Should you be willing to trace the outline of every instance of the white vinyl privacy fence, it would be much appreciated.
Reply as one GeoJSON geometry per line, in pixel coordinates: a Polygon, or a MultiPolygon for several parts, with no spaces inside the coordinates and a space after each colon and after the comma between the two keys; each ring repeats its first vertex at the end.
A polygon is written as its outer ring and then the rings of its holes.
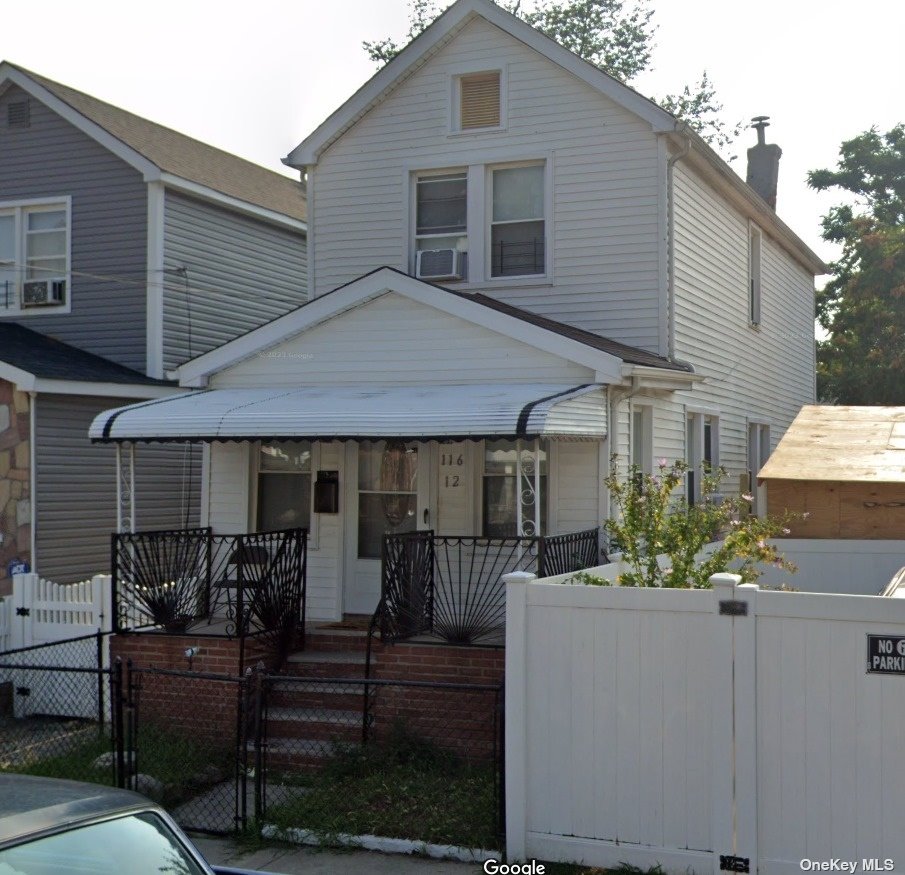
{"type": "Polygon", "coordinates": [[[0,599],[0,652],[63,640],[102,631],[109,631],[112,627],[111,592],[111,579],[109,575],[96,575],[81,582],[70,584],[59,584],[30,573],[13,576],[13,594],[0,599]]]}
{"type": "Polygon", "coordinates": [[[905,861],[905,600],[865,596],[769,591],[737,583],[738,577],[718,574],[712,591],[638,589],[529,582],[530,575],[507,576],[506,727],[507,849],[511,859],[540,858],[604,866],[661,864],[666,871],[800,873],[802,860],[856,860],[905,861]]]}

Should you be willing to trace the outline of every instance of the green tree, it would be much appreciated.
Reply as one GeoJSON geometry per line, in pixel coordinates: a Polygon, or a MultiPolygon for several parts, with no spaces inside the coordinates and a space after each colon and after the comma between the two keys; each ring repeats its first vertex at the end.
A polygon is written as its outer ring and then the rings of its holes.
{"type": "Polygon", "coordinates": [[[818,396],[823,400],[846,404],[905,404],[905,125],[899,124],[883,135],[873,128],[842,144],[836,170],[814,170],[808,174],[808,185],[819,191],[838,189],[855,201],[832,208],[822,221],[822,235],[825,240],[842,245],[842,256],[832,264],[833,278],[817,296],[817,317],[830,337],[818,344],[818,396]]]}
{"type": "MultiPolygon", "coordinates": [[[[634,0],[631,4],[621,0],[539,0],[531,10],[522,10],[522,0],[498,0],[499,5],[571,51],[623,82],[628,83],[639,74],[650,68],[656,27],[652,22],[653,12],[649,7],[649,0],[634,0]]],[[[722,107],[705,70],[698,83],[684,88],[679,94],[666,96],[659,101],[664,108],[686,121],[716,148],[727,148],[741,132],[742,124],[729,125],[720,118],[722,107]]],[[[414,39],[441,14],[436,0],[410,0],[410,19],[406,42],[414,39]]],[[[373,42],[365,41],[363,47],[373,61],[384,65],[405,48],[390,37],[373,42]]]]}

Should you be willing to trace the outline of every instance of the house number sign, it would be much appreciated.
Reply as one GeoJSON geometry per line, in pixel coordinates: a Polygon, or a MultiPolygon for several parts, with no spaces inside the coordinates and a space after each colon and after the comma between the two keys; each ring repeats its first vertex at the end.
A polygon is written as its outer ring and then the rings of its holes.
{"type": "Polygon", "coordinates": [[[905,675],[905,637],[897,636],[867,635],[867,673],[905,675]]]}
{"type": "Polygon", "coordinates": [[[441,452],[440,464],[442,481],[443,487],[447,489],[456,489],[462,487],[462,474],[461,470],[464,465],[464,452],[453,451],[451,452],[441,452]]]}

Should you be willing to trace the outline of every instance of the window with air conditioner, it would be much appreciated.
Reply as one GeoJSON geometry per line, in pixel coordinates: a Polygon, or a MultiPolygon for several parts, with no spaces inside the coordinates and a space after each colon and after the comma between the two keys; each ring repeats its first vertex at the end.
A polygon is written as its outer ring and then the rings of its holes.
{"type": "Polygon", "coordinates": [[[429,280],[456,280],[467,278],[467,194],[468,178],[465,170],[445,173],[419,175],[416,179],[415,273],[418,278],[429,280]]]}
{"type": "Polygon", "coordinates": [[[30,315],[46,310],[57,312],[68,305],[70,229],[69,202],[60,203],[39,201],[19,204],[0,204],[0,315],[28,311],[30,315]]]}

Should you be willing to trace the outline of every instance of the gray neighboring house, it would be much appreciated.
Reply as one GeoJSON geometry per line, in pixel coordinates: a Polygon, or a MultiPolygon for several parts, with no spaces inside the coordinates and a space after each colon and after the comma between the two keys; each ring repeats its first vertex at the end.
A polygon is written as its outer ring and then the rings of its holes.
{"type": "MultiPolygon", "coordinates": [[[[9,590],[8,567],[15,560],[27,561],[40,576],[60,582],[77,581],[109,567],[109,534],[116,526],[114,454],[108,447],[90,445],[86,431],[95,414],[119,404],[166,395],[176,389],[165,377],[175,367],[293,309],[307,299],[306,195],[300,183],[4,61],[0,66],[0,595],[9,590]]],[[[197,522],[201,460],[195,449],[160,445],[136,454],[136,485],[143,483],[135,523],[142,528],[180,527],[197,522]]]]}

